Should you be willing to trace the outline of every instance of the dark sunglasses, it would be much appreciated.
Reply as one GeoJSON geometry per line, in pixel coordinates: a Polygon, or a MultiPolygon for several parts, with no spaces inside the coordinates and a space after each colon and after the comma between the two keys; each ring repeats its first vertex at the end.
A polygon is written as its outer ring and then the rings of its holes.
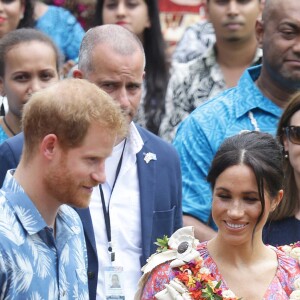
{"type": "Polygon", "coordinates": [[[283,130],[291,143],[300,145],[300,126],[288,126],[284,128],[283,129],[283,130]]]}

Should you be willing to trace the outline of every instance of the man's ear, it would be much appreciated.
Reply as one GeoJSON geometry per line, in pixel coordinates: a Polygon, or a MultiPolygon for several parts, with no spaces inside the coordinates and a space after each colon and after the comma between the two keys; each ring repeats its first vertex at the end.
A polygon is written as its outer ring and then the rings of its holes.
{"type": "Polygon", "coordinates": [[[81,71],[77,69],[76,68],[73,72],[73,78],[83,79],[83,75],[81,71]]]}
{"type": "Polygon", "coordinates": [[[40,144],[40,151],[43,157],[48,160],[50,161],[53,160],[53,159],[57,152],[59,147],[59,145],[57,137],[55,134],[49,134],[45,136],[40,144]]]}
{"type": "Polygon", "coordinates": [[[263,24],[264,25],[262,20],[257,20],[255,26],[255,30],[256,36],[258,43],[258,47],[261,48],[262,48],[263,44],[264,28],[263,24]]]}

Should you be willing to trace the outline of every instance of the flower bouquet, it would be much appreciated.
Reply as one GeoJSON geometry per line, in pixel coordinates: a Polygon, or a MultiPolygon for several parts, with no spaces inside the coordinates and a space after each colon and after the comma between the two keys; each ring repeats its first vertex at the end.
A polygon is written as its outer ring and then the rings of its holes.
{"type": "MultiPolygon", "coordinates": [[[[279,246],[278,249],[284,252],[288,255],[292,257],[298,261],[299,264],[300,262],[300,241],[297,242],[289,245],[279,246]]],[[[294,300],[300,300],[300,278],[299,278],[295,280],[294,285],[295,290],[291,293],[289,299],[294,300]]]]}

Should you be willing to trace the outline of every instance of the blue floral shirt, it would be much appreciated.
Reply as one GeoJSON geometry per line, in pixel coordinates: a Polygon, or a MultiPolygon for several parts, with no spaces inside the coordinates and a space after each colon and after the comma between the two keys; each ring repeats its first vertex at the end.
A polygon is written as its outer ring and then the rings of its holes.
{"type": "Polygon", "coordinates": [[[24,191],[8,171],[3,187],[0,192],[0,299],[88,299],[87,270],[87,260],[86,249],[82,226],[79,216],[71,207],[63,204],[60,208],[56,220],[56,238],[54,238],[52,229],[48,227],[41,215],[24,191]]]}
{"type": "Polygon", "coordinates": [[[182,170],[183,188],[183,212],[192,216],[207,224],[211,212],[212,195],[210,187],[206,179],[212,160],[221,143],[227,138],[236,134],[243,130],[253,130],[257,129],[275,135],[279,119],[283,110],[270,100],[264,96],[256,86],[255,82],[260,73],[261,66],[248,68],[243,74],[237,86],[227,90],[219,94],[215,97],[199,106],[180,124],[174,141],[174,145],[178,152],[180,157],[182,170]]]}

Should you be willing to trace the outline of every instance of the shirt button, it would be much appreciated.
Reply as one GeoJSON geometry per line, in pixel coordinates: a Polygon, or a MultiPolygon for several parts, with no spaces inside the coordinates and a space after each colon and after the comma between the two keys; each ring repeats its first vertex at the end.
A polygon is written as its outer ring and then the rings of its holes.
{"type": "Polygon", "coordinates": [[[88,275],[88,279],[92,279],[95,278],[95,273],[91,271],[90,271],[86,274],[88,275]]]}

